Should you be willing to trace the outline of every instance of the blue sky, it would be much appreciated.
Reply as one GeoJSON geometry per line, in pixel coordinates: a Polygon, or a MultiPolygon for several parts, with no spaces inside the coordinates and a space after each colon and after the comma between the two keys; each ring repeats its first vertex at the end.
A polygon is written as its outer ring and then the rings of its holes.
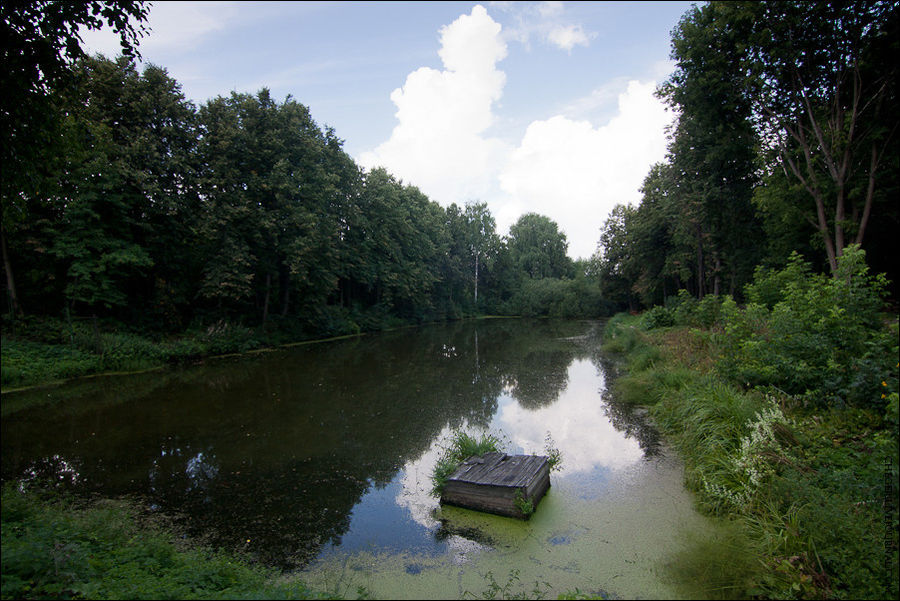
{"type": "MultiPolygon", "coordinates": [[[[502,235],[521,214],[534,211],[552,218],[568,236],[570,257],[587,257],[595,251],[603,223],[615,203],[638,203],[640,185],[650,166],[664,157],[665,127],[672,118],[652,92],[671,73],[669,33],[692,3],[681,2],[154,2],[149,13],[150,33],[140,44],[143,61],[165,67],[196,105],[233,91],[254,93],[266,86],[279,101],[288,95],[308,106],[319,126],[330,125],[345,142],[345,150],[367,169],[380,165],[444,205],[487,201],[502,235]]],[[[105,32],[88,32],[83,36],[88,50],[115,56],[116,41],[105,32]]]]}

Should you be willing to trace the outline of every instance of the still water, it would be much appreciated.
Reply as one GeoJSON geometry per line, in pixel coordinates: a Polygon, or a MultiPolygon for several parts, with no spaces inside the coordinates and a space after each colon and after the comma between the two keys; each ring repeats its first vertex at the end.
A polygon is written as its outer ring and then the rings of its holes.
{"type": "Polygon", "coordinates": [[[682,468],[641,412],[617,405],[606,390],[616,368],[603,353],[598,322],[507,320],[490,320],[410,329],[221,360],[180,370],[78,381],[59,387],[3,395],[2,479],[25,481],[49,478],[79,493],[134,497],[151,510],[173,517],[186,534],[210,545],[238,551],[268,565],[299,572],[312,586],[355,597],[359,585],[381,598],[456,598],[484,594],[494,582],[509,595],[538,592],[549,597],[572,590],[633,598],[693,597],[697,593],[669,567],[687,537],[712,531],[713,525],[694,510],[690,495],[682,488],[682,468]],[[452,431],[459,428],[472,432],[489,431],[504,438],[507,453],[543,453],[549,436],[563,456],[562,470],[551,473],[551,487],[529,522],[440,505],[431,494],[431,469],[452,431]],[[14,410],[29,395],[38,395],[43,404],[30,410],[14,410]]]}

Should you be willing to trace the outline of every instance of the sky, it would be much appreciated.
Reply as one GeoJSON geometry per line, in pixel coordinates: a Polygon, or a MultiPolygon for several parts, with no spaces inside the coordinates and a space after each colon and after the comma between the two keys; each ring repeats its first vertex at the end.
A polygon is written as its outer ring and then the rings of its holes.
{"type": "MultiPolygon", "coordinates": [[[[615,204],[639,203],[641,183],[652,165],[665,157],[667,128],[674,116],[653,93],[671,73],[670,33],[692,2],[187,2],[152,2],[148,23],[150,30],[138,46],[144,62],[164,67],[196,105],[232,92],[255,93],[265,87],[281,102],[288,96],[307,106],[319,127],[331,126],[349,154],[367,171],[381,165],[404,183],[413,185],[443,206],[486,201],[502,236],[520,216],[532,212],[550,217],[566,235],[571,258],[589,258],[596,250],[604,222],[615,204]]],[[[82,33],[86,50],[117,56],[119,42],[107,31],[82,33]]]]}

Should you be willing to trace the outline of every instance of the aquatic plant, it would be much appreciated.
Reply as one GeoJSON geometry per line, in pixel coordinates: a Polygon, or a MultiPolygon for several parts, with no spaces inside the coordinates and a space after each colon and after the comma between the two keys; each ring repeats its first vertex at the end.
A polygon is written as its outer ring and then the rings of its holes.
{"type": "Polygon", "coordinates": [[[489,583],[488,588],[477,595],[468,590],[464,592],[463,598],[480,599],[517,599],[521,600],[534,599],[544,599],[551,588],[550,584],[546,582],[536,581],[530,591],[523,589],[519,590],[520,570],[513,567],[509,572],[506,584],[499,584],[491,571],[480,575],[489,583]]]}
{"type": "Polygon", "coordinates": [[[549,431],[548,430],[545,440],[545,445],[544,450],[546,455],[547,455],[550,471],[558,471],[562,469],[562,455],[560,450],[556,446],[549,431]]]}
{"type": "Polygon", "coordinates": [[[455,430],[450,437],[449,443],[444,449],[437,461],[432,476],[433,487],[432,494],[436,496],[440,495],[448,479],[461,463],[470,457],[490,452],[503,452],[503,446],[500,437],[486,432],[478,436],[471,435],[461,430],[455,430]]]}
{"type": "MultiPolygon", "coordinates": [[[[435,497],[440,495],[450,475],[468,458],[491,452],[505,452],[506,446],[501,436],[485,432],[478,435],[473,435],[461,430],[456,430],[451,433],[449,442],[436,462],[432,475],[433,486],[432,493],[435,497]]],[[[562,465],[562,455],[548,431],[545,440],[545,446],[544,451],[548,458],[548,463],[551,471],[560,470],[562,465]]]]}
{"type": "Polygon", "coordinates": [[[534,503],[531,499],[527,499],[522,495],[521,490],[516,492],[514,500],[515,507],[522,513],[525,518],[529,518],[535,511],[534,503]]]}

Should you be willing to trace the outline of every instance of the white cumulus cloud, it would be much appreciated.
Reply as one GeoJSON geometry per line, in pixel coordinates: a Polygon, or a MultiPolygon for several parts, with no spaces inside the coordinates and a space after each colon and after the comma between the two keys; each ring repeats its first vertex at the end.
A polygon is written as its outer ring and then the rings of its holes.
{"type": "Polygon", "coordinates": [[[544,454],[546,443],[545,437],[549,432],[562,456],[561,476],[579,472],[587,472],[599,467],[616,470],[623,469],[641,460],[643,452],[637,440],[616,429],[605,413],[604,405],[596,400],[597,382],[596,367],[588,360],[576,360],[568,367],[568,379],[569,385],[552,405],[535,410],[525,409],[517,402],[500,402],[500,408],[492,425],[503,432],[527,454],[544,454]]]}
{"type": "Polygon", "coordinates": [[[398,123],[387,141],[359,157],[360,164],[367,169],[383,166],[406,182],[417,186],[433,199],[445,204],[486,198],[496,186],[496,167],[509,150],[501,141],[482,135],[494,121],[493,105],[500,99],[505,82],[505,74],[497,68],[497,63],[507,55],[507,46],[500,36],[501,26],[490,17],[482,5],[476,5],[469,15],[463,15],[451,24],[442,28],[440,56],[444,66],[443,71],[424,67],[409,74],[404,85],[394,90],[390,97],[397,107],[396,116],[398,123]]]}
{"type": "Polygon", "coordinates": [[[560,25],[552,28],[547,35],[549,41],[560,48],[569,52],[577,45],[588,46],[590,40],[588,36],[580,25],[570,25],[566,26],[560,25]]]}
{"type": "MultiPolygon", "coordinates": [[[[508,54],[501,28],[480,4],[440,30],[442,70],[424,67],[410,73],[403,86],[392,91],[397,121],[390,138],[373,150],[361,154],[356,161],[368,170],[381,165],[405,182],[416,186],[444,206],[476,200],[487,202],[502,235],[523,213],[534,212],[551,217],[568,236],[570,256],[587,258],[595,251],[601,228],[614,204],[639,201],[639,189],[652,164],[664,158],[666,146],[665,129],[673,117],[653,94],[657,83],[621,79],[599,87],[593,97],[576,101],[563,113],[531,122],[517,146],[487,134],[497,118],[495,110],[502,97],[506,76],[497,64],[508,54]],[[601,105],[610,106],[599,120],[597,113],[601,105]]],[[[576,27],[569,38],[561,37],[560,42],[575,44],[583,32],[576,27]]]]}
{"type": "Polygon", "coordinates": [[[666,147],[665,127],[671,120],[671,115],[654,95],[655,83],[631,81],[619,96],[617,114],[604,125],[595,127],[588,121],[559,116],[532,122],[528,127],[520,145],[511,155],[500,176],[502,190],[508,194],[502,213],[505,219],[533,211],[552,217],[567,235],[569,242],[569,255],[575,257],[588,257],[594,252],[602,223],[616,203],[638,202],[640,186],[651,165],[663,159],[666,147]]]}

